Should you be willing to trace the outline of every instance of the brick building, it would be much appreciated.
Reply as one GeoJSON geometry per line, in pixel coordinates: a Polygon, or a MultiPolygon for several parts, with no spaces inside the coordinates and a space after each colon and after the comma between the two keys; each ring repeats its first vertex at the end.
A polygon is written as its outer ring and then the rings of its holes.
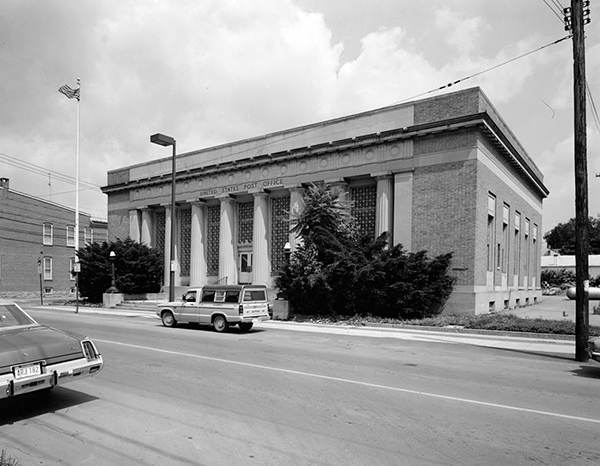
{"type": "Polygon", "coordinates": [[[293,249],[297,240],[289,231],[289,215],[302,207],[302,193],[306,183],[323,181],[344,187],[362,229],[374,235],[389,231],[393,244],[401,243],[409,251],[427,250],[430,256],[453,251],[452,273],[457,277],[456,287],[446,307],[447,312],[481,313],[534,303],[542,295],[539,284],[541,243],[542,203],[548,193],[542,175],[480,88],[473,88],[436,97],[388,107],[178,155],[176,159],[176,212],[171,212],[171,157],[110,171],[104,191],[108,196],[109,238],[130,237],[164,251],[166,284],[169,276],[171,221],[175,221],[175,277],[177,286],[252,282],[271,286],[284,260],[283,246],[289,241],[293,249]]]}
{"type": "MultiPolygon", "coordinates": [[[[0,296],[27,295],[39,295],[41,288],[45,294],[69,294],[75,292],[75,280],[71,272],[75,254],[75,210],[22,193],[11,191],[8,178],[0,178],[0,296]]],[[[80,233],[79,244],[107,241],[107,222],[94,220],[88,214],[79,212],[80,233]]]]}

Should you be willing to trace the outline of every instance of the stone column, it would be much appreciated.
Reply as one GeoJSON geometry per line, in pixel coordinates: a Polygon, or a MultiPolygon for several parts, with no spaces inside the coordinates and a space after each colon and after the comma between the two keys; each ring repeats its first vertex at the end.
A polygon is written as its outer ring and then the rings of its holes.
{"type": "Polygon", "coordinates": [[[140,213],[138,209],[129,210],[129,237],[136,242],[140,242],[141,237],[140,226],[140,213]]]}
{"type": "Polygon", "coordinates": [[[413,171],[394,174],[394,216],[393,223],[394,227],[393,232],[393,245],[402,244],[405,250],[410,252],[412,247],[412,210],[413,188],[413,171]]]}
{"type": "Polygon", "coordinates": [[[202,286],[207,284],[206,240],[205,231],[206,233],[206,212],[205,207],[206,203],[203,201],[189,201],[192,205],[191,224],[191,243],[190,274],[190,286],[202,286]]]}
{"type": "Polygon", "coordinates": [[[270,274],[271,266],[268,251],[268,193],[264,192],[253,193],[254,197],[253,243],[253,284],[257,284],[269,286],[270,282],[270,274]]]}
{"type": "Polygon", "coordinates": [[[142,213],[141,228],[141,237],[140,241],[150,247],[152,247],[153,243],[152,239],[153,235],[152,233],[154,229],[153,220],[153,212],[150,208],[146,207],[141,209],[142,213]]]}
{"type": "Polygon", "coordinates": [[[393,177],[391,173],[387,172],[388,173],[373,174],[377,181],[376,219],[376,237],[387,231],[390,236],[390,244],[393,244],[393,177]]]}
{"type": "Polygon", "coordinates": [[[333,179],[325,180],[325,183],[330,185],[333,188],[339,188],[340,192],[338,197],[342,202],[346,202],[349,200],[348,183],[342,178],[333,179]]]}
{"type": "Polygon", "coordinates": [[[234,204],[234,199],[228,195],[220,198],[221,204],[220,232],[219,247],[219,284],[237,284],[237,272],[235,255],[236,251],[234,240],[234,204]]]}
{"type": "MultiPolygon", "coordinates": [[[[292,220],[297,217],[299,213],[301,213],[305,206],[304,199],[304,189],[302,186],[290,187],[290,228],[293,224],[292,220]]],[[[295,251],[296,247],[302,243],[302,239],[294,233],[289,233],[289,241],[291,246],[291,250],[295,251]]]]}

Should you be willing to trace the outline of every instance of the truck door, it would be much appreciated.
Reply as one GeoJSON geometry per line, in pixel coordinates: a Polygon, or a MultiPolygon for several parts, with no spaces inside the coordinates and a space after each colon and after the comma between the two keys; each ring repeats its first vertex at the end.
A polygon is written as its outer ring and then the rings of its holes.
{"type": "Polygon", "coordinates": [[[197,323],[199,322],[198,317],[198,292],[195,290],[189,290],[183,297],[183,302],[181,307],[179,307],[179,312],[176,318],[179,321],[184,322],[197,323]]]}
{"type": "Polygon", "coordinates": [[[203,289],[202,294],[199,298],[200,300],[198,307],[198,318],[199,323],[207,324],[211,324],[211,319],[212,313],[215,307],[214,301],[215,293],[215,289],[203,289]]]}

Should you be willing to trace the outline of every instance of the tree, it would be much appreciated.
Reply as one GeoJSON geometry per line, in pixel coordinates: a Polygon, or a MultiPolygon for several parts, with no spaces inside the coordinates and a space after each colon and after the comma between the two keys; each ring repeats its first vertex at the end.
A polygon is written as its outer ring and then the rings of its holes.
{"type": "MultiPolygon", "coordinates": [[[[571,218],[567,223],[560,223],[544,235],[544,239],[547,243],[549,249],[557,250],[562,255],[575,255],[575,218],[571,218]]],[[[600,215],[596,218],[590,217],[588,225],[589,231],[589,254],[600,254],[600,215]]]]}
{"type": "Polygon", "coordinates": [[[102,302],[102,295],[111,286],[112,276],[112,265],[110,259],[110,252],[115,251],[115,270],[116,286],[121,292],[129,294],[136,294],[160,291],[163,270],[162,261],[159,253],[146,245],[128,238],[124,240],[117,239],[117,242],[89,243],[83,248],[79,250],[78,255],[82,270],[79,274],[79,289],[82,295],[92,302],[102,302]]]}
{"type": "Polygon", "coordinates": [[[297,312],[321,315],[337,315],[372,314],[384,317],[417,318],[438,314],[453,289],[454,278],[448,275],[451,253],[430,260],[424,251],[412,254],[404,251],[401,244],[389,248],[387,232],[374,240],[361,234],[351,214],[351,204],[339,200],[339,192],[324,184],[310,186],[305,195],[305,209],[296,217],[292,231],[300,235],[304,242],[295,252],[276,280],[276,284],[293,303],[297,312]]]}

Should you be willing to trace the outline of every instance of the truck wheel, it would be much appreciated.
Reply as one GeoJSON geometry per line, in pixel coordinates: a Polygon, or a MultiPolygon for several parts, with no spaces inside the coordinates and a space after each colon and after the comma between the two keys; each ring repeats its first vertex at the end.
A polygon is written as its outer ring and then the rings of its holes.
{"type": "Polygon", "coordinates": [[[229,325],[225,317],[221,315],[218,315],[214,317],[213,321],[213,325],[214,329],[218,332],[222,332],[228,329],[229,325]]]}
{"type": "Polygon", "coordinates": [[[252,322],[248,323],[239,323],[239,327],[242,332],[246,332],[250,330],[252,328],[253,324],[252,322]]]}
{"type": "Polygon", "coordinates": [[[166,311],[161,314],[161,318],[162,322],[165,327],[174,327],[177,323],[171,311],[166,311]]]}

